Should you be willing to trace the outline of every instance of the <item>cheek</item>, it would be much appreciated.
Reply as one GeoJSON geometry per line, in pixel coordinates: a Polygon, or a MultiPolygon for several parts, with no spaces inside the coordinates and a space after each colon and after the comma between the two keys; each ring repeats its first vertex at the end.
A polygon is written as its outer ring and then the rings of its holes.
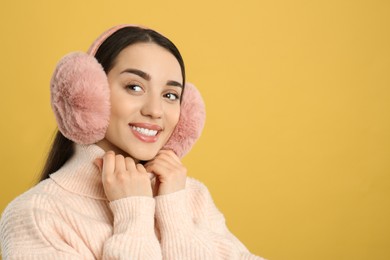
{"type": "Polygon", "coordinates": [[[111,101],[111,118],[109,119],[122,120],[129,120],[131,116],[135,114],[139,109],[139,105],[136,100],[134,100],[127,98],[128,99],[122,97],[118,98],[112,98],[111,101]]]}
{"type": "Polygon", "coordinates": [[[174,131],[173,130],[177,124],[179,120],[180,114],[180,105],[179,105],[170,109],[168,114],[167,115],[167,122],[172,131],[174,131]]]}
{"type": "Polygon", "coordinates": [[[111,117],[110,120],[111,120],[119,116],[120,116],[121,108],[119,107],[121,107],[120,103],[121,105],[120,95],[117,94],[115,90],[116,89],[111,89],[110,102],[111,107],[110,109],[111,113],[111,117]]]}

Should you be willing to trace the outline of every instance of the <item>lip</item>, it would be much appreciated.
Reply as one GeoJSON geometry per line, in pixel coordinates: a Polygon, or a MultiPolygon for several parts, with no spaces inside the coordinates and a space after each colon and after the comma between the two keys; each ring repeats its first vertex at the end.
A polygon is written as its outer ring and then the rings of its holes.
{"type": "Polygon", "coordinates": [[[146,123],[130,123],[129,126],[133,134],[140,140],[147,143],[152,143],[157,141],[162,130],[162,129],[160,126],[146,123]],[[154,130],[158,131],[156,135],[157,136],[150,136],[144,135],[133,129],[132,126],[154,130]]]}
{"type": "Polygon", "coordinates": [[[134,126],[142,128],[146,128],[147,129],[161,131],[162,129],[163,128],[158,125],[146,123],[129,123],[130,126],[134,126]]]}

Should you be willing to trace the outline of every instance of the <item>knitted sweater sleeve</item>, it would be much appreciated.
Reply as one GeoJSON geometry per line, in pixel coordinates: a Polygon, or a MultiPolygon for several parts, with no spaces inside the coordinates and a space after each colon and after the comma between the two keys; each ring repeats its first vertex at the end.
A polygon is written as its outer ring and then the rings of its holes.
{"type": "Polygon", "coordinates": [[[112,211],[114,215],[114,235],[106,241],[104,248],[103,259],[149,259],[153,260],[162,258],[160,246],[159,242],[155,234],[154,227],[155,199],[147,197],[130,197],[111,202],[110,205],[112,211]]]}
{"type": "MultiPolygon", "coordinates": [[[[110,203],[114,218],[113,234],[105,242],[102,249],[102,255],[94,255],[84,240],[89,238],[80,236],[75,228],[70,228],[70,223],[77,226],[77,217],[70,215],[65,210],[61,216],[52,212],[45,207],[40,207],[36,204],[49,204],[50,202],[39,197],[25,201],[20,199],[10,204],[3,213],[0,224],[0,241],[3,260],[10,259],[56,259],[60,260],[65,259],[161,259],[161,249],[154,231],[154,219],[155,203],[153,198],[139,197],[134,197],[118,200],[110,203]]],[[[79,225],[79,228],[92,228],[79,225]]]]}
{"type": "Polygon", "coordinates": [[[225,219],[221,212],[216,207],[206,186],[199,182],[194,190],[189,188],[170,194],[156,197],[156,218],[160,228],[161,238],[161,246],[163,258],[168,260],[185,259],[202,259],[257,260],[265,260],[262,258],[251,254],[245,246],[230,232],[225,224],[225,219]]]}

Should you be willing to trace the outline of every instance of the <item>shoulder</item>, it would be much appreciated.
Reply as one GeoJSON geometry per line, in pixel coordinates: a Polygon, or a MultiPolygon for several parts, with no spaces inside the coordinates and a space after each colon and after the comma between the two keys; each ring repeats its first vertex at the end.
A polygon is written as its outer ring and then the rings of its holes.
{"type": "MultiPolygon", "coordinates": [[[[4,258],[37,259],[43,254],[52,254],[58,252],[55,250],[66,251],[62,244],[58,244],[58,241],[62,241],[67,233],[64,233],[64,229],[68,227],[62,218],[60,211],[67,206],[62,201],[63,196],[59,195],[58,188],[54,185],[52,180],[48,179],[41,182],[24,193],[20,195],[10,202],[1,215],[0,224],[0,239],[1,251],[4,258]]],[[[57,259],[57,257],[50,257],[50,259],[57,259]]]]}
{"type": "Polygon", "coordinates": [[[186,189],[191,193],[197,193],[202,194],[209,193],[209,191],[207,187],[204,183],[199,180],[196,179],[192,177],[187,177],[186,185],[186,189]]]}
{"type": "Polygon", "coordinates": [[[4,211],[4,213],[12,210],[24,208],[30,206],[31,206],[31,202],[34,198],[36,196],[44,192],[45,188],[47,185],[48,180],[45,180],[41,182],[32,187],[12,200],[7,206],[4,211]]]}
{"type": "Polygon", "coordinates": [[[53,200],[53,196],[50,195],[50,191],[52,184],[52,180],[48,179],[39,183],[35,186],[31,188],[14,199],[9,203],[2,213],[0,223],[0,232],[7,226],[18,225],[26,224],[26,220],[33,220],[33,212],[40,209],[46,209],[50,207],[51,203],[47,203],[53,200]]]}
{"type": "Polygon", "coordinates": [[[223,215],[216,205],[214,200],[207,186],[202,182],[196,179],[191,177],[187,177],[186,189],[187,191],[187,199],[194,216],[199,219],[207,218],[207,222],[214,221],[214,223],[224,223],[224,217],[223,215]]]}
{"type": "Polygon", "coordinates": [[[45,190],[50,180],[45,180],[20,195],[10,202],[2,213],[0,221],[0,241],[3,250],[9,251],[9,246],[17,246],[27,239],[30,236],[40,237],[39,232],[36,232],[37,228],[36,214],[35,213],[48,207],[49,205],[45,199],[45,190]]]}
{"type": "Polygon", "coordinates": [[[211,204],[209,203],[213,204],[213,200],[210,192],[207,186],[202,182],[192,177],[187,177],[186,187],[188,199],[195,204],[199,205],[203,205],[205,206],[211,204]]]}

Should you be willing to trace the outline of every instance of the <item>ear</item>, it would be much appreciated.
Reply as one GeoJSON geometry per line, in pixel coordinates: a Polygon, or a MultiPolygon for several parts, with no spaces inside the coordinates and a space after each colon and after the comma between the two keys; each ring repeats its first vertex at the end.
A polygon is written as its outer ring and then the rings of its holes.
{"type": "Polygon", "coordinates": [[[203,100],[199,92],[194,85],[190,83],[186,83],[182,99],[180,115],[179,120],[170,138],[167,143],[162,149],[171,149],[181,158],[188,153],[194,144],[199,138],[204,127],[206,114],[205,111],[205,105],[203,100]]]}
{"type": "Polygon", "coordinates": [[[101,65],[93,56],[80,52],[75,52],[67,55],[60,60],[51,79],[51,103],[57,122],[59,129],[64,136],[73,141],[80,144],[92,144],[104,138],[109,123],[110,111],[110,92],[107,77],[101,65]]]}

